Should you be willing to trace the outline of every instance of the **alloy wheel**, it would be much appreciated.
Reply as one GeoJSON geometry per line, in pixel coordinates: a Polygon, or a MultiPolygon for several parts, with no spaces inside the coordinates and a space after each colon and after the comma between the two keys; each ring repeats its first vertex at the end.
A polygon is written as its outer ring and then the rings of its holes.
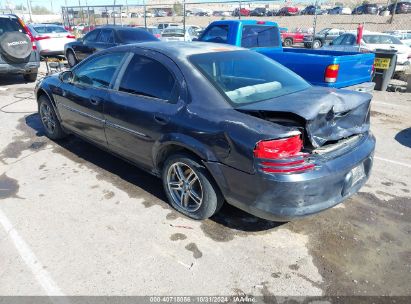
{"type": "Polygon", "coordinates": [[[195,212],[200,208],[203,201],[203,190],[201,182],[199,178],[193,169],[188,165],[184,163],[180,162],[176,162],[169,167],[167,174],[167,186],[173,200],[177,205],[186,211],[191,212],[195,212]]]}
{"type": "Polygon", "coordinates": [[[56,123],[54,118],[52,114],[52,111],[50,107],[47,103],[42,103],[40,107],[40,115],[42,122],[43,125],[50,134],[53,134],[55,130],[56,126],[56,123]]]}

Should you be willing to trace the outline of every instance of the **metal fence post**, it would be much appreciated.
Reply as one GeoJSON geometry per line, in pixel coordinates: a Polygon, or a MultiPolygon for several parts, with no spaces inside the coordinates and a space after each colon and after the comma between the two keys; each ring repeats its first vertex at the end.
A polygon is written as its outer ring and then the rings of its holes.
{"type": "Polygon", "coordinates": [[[239,2],[238,18],[239,19],[241,19],[241,0],[239,2]]]}
{"type": "Polygon", "coordinates": [[[147,27],[147,17],[146,12],[147,14],[146,5],[146,1],[144,0],[143,4],[144,6],[144,23],[146,29],[147,27]]]}
{"type": "Polygon", "coordinates": [[[313,36],[311,44],[311,47],[313,50],[314,46],[314,41],[316,32],[317,16],[317,10],[318,0],[316,0],[315,3],[314,22],[313,20],[313,36]]]}
{"type": "Polygon", "coordinates": [[[186,21],[185,17],[186,13],[186,2],[187,1],[183,0],[183,26],[184,40],[185,42],[185,37],[186,25],[186,21]]]}
{"type": "Polygon", "coordinates": [[[391,14],[390,24],[392,24],[394,20],[394,18],[396,11],[397,4],[398,0],[395,0],[395,2],[393,7],[392,16],[391,14]]]}

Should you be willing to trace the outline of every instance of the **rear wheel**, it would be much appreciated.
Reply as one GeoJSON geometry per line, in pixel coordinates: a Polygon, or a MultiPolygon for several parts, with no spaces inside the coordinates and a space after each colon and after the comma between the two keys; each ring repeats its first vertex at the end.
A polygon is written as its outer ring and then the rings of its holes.
{"type": "Polygon", "coordinates": [[[48,138],[55,140],[63,138],[67,135],[66,134],[61,127],[60,123],[55,112],[53,107],[50,101],[46,96],[43,95],[38,98],[38,110],[41,120],[43,126],[46,134],[48,138]]]}
{"type": "Polygon", "coordinates": [[[34,73],[23,74],[24,80],[27,82],[35,82],[37,78],[38,72],[39,71],[35,71],[34,73]]]}
{"type": "Polygon", "coordinates": [[[73,51],[72,50],[68,50],[66,54],[66,58],[70,67],[74,67],[77,63],[77,60],[73,51]]]}
{"type": "Polygon", "coordinates": [[[178,211],[193,219],[199,220],[209,218],[220,209],[224,201],[224,199],[220,191],[213,181],[205,167],[199,161],[195,160],[192,156],[184,154],[177,154],[168,158],[165,163],[162,174],[163,184],[167,197],[171,205],[178,211]]]}
{"type": "Polygon", "coordinates": [[[287,47],[291,47],[293,44],[293,42],[291,38],[286,38],[284,41],[284,46],[287,47]]]}
{"type": "Polygon", "coordinates": [[[313,43],[313,48],[316,49],[321,47],[322,45],[321,41],[319,40],[314,40],[313,43]]]}

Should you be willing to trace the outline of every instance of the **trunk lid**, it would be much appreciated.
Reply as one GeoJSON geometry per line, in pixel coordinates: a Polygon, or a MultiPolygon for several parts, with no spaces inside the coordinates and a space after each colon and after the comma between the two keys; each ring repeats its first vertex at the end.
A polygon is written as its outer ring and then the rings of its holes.
{"type": "Polygon", "coordinates": [[[247,105],[236,107],[238,111],[259,114],[271,121],[281,123],[288,115],[292,118],[298,116],[302,122],[306,137],[309,139],[313,147],[317,148],[327,143],[340,140],[358,134],[364,133],[368,131],[370,125],[369,120],[370,104],[372,95],[353,91],[318,87],[311,87],[311,88],[298,92],[263,101],[247,105]]]}

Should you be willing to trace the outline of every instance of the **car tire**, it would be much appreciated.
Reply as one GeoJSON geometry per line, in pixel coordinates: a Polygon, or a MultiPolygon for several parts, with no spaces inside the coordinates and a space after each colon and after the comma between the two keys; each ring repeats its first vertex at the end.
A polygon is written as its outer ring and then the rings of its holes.
{"type": "Polygon", "coordinates": [[[225,201],[219,189],[204,166],[200,161],[189,155],[181,153],[170,156],[165,162],[162,173],[163,186],[168,199],[173,208],[192,219],[199,220],[207,219],[219,211],[225,201]]]}
{"type": "Polygon", "coordinates": [[[293,40],[290,38],[286,38],[284,41],[284,47],[291,47],[293,44],[293,40]]]}
{"type": "Polygon", "coordinates": [[[63,130],[61,126],[53,106],[50,101],[48,97],[43,95],[38,98],[38,111],[46,136],[53,140],[61,139],[67,136],[67,135],[63,130]]]}
{"type": "Polygon", "coordinates": [[[66,53],[66,57],[68,64],[70,67],[74,67],[78,62],[78,61],[73,51],[72,50],[68,50],[66,53]]]}
{"type": "Polygon", "coordinates": [[[321,47],[322,45],[321,41],[319,40],[314,40],[312,46],[313,49],[317,49],[321,47]]]}
{"type": "Polygon", "coordinates": [[[23,74],[23,77],[26,82],[35,82],[37,80],[38,72],[36,71],[37,72],[31,73],[23,74]]]}

